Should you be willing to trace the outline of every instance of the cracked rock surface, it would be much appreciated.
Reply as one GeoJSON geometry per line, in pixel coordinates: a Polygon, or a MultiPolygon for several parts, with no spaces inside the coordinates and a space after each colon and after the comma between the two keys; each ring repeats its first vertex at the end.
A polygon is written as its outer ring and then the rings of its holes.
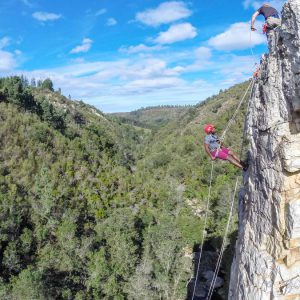
{"type": "Polygon", "coordinates": [[[236,244],[235,257],[232,265],[229,295],[227,299],[236,300],[254,300],[285,299],[293,300],[300,299],[300,0],[288,0],[282,9],[282,26],[269,33],[268,40],[270,53],[262,57],[260,74],[255,83],[251,96],[249,110],[245,124],[245,128],[249,143],[249,168],[244,177],[244,189],[240,192],[239,207],[239,236],[236,244]]]}

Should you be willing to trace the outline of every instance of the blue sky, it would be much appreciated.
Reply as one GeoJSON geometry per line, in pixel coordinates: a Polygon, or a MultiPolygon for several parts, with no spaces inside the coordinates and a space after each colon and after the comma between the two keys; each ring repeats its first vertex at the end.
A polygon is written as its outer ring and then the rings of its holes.
{"type": "MultiPolygon", "coordinates": [[[[142,107],[166,104],[195,104],[218,91],[250,78],[255,61],[259,63],[259,56],[267,51],[266,38],[261,32],[263,18],[259,16],[257,24],[258,31],[250,35],[250,19],[252,14],[264,1],[237,0],[202,1],[198,0],[180,1],[139,0],[132,1],[110,0],[7,0],[0,3],[0,76],[23,74],[30,78],[43,79],[49,77],[53,80],[56,89],[61,87],[63,94],[93,105],[105,112],[129,111],[142,107]],[[254,56],[250,53],[252,43],[254,56]]],[[[275,0],[269,2],[281,11],[284,0],[275,0]]]]}

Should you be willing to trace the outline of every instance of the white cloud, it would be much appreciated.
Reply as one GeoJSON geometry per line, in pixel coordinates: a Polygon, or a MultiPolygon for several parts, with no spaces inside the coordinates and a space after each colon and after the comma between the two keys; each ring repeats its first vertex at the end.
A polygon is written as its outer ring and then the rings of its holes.
{"type": "Polygon", "coordinates": [[[21,53],[23,52],[17,49],[14,51],[15,54],[19,56],[19,55],[23,54],[21,53]]]}
{"type": "Polygon", "coordinates": [[[184,23],[180,24],[176,24],[171,26],[168,30],[164,32],[160,32],[158,36],[154,41],[155,43],[162,44],[171,44],[176,42],[183,41],[189,39],[191,39],[197,36],[197,31],[195,27],[194,27],[189,23],[184,23]]]}
{"type": "Polygon", "coordinates": [[[13,55],[9,52],[0,50],[0,72],[4,72],[11,71],[16,67],[16,62],[13,55]]]}
{"type": "MultiPolygon", "coordinates": [[[[217,64],[213,66],[213,71],[220,76],[222,85],[229,87],[240,82],[242,82],[248,79],[252,76],[254,65],[254,60],[252,56],[239,56],[230,54],[224,56],[217,64]]],[[[254,58],[258,60],[258,56],[254,58]]]]}
{"type": "MultiPolygon", "coordinates": [[[[15,50],[15,52],[13,53],[6,51],[2,50],[10,44],[11,40],[9,37],[4,37],[0,39],[0,72],[8,72],[13,70],[17,65],[15,57],[15,53],[16,55],[20,55],[19,50],[15,50]]],[[[2,74],[1,74],[2,76],[4,75],[2,74]]]]}
{"type": "Polygon", "coordinates": [[[2,37],[4,38],[0,39],[0,49],[2,49],[9,45],[10,41],[10,38],[6,37],[2,37]]]}
{"type": "Polygon", "coordinates": [[[160,45],[151,46],[147,46],[143,44],[138,44],[140,45],[125,47],[126,46],[122,46],[119,50],[119,52],[130,54],[133,54],[143,52],[148,52],[159,51],[167,48],[160,45]]]}
{"type": "Polygon", "coordinates": [[[111,18],[107,19],[106,25],[109,26],[113,26],[117,24],[117,22],[114,18],[111,18]]]}
{"type": "MultiPolygon", "coordinates": [[[[233,50],[241,50],[249,48],[261,44],[266,43],[266,39],[263,35],[256,32],[251,32],[249,23],[244,23],[240,22],[242,23],[237,23],[233,24],[224,32],[213,37],[208,40],[208,44],[218,50],[232,51],[233,50]]],[[[257,27],[261,26],[261,22],[257,22],[257,27]]]]}
{"type": "Polygon", "coordinates": [[[195,55],[197,60],[201,60],[205,61],[210,59],[212,55],[211,50],[210,48],[206,47],[200,47],[195,50],[195,55]]]}
{"type": "Polygon", "coordinates": [[[126,85],[124,87],[127,93],[131,91],[135,93],[144,93],[148,91],[153,91],[155,88],[155,90],[168,88],[177,87],[183,84],[184,81],[182,79],[175,77],[155,77],[157,78],[145,79],[139,79],[132,81],[126,85]]]}
{"type": "Polygon", "coordinates": [[[57,87],[61,87],[65,94],[70,94],[77,99],[80,98],[90,99],[97,96],[115,96],[139,94],[143,92],[147,93],[154,92],[157,88],[170,87],[174,84],[182,81],[179,77],[180,69],[176,68],[169,68],[165,61],[153,58],[151,59],[123,60],[103,62],[102,61],[94,62],[90,62],[74,63],[65,67],[46,70],[38,70],[30,72],[19,72],[30,78],[34,77],[37,79],[50,77],[57,87]]]}
{"type": "Polygon", "coordinates": [[[160,4],[157,8],[153,9],[149,9],[145,11],[136,14],[136,20],[144,24],[151,26],[158,26],[162,24],[166,24],[185,18],[189,17],[193,12],[187,8],[186,4],[182,1],[170,1],[166,2],[160,4]]]}
{"type": "Polygon", "coordinates": [[[71,60],[72,62],[77,63],[84,63],[85,61],[85,59],[81,57],[77,57],[79,58],[75,58],[71,60]]]}
{"type": "Polygon", "coordinates": [[[38,20],[43,22],[56,20],[61,18],[62,16],[63,15],[53,13],[43,12],[36,12],[32,14],[33,18],[34,18],[38,20]]]}
{"type": "Polygon", "coordinates": [[[70,51],[71,54],[81,53],[82,52],[88,52],[90,49],[92,45],[93,41],[91,39],[87,38],[85,38],[84,40],[83,38],[82,44],[77,46],[70,51]]]}
{"type": "Polygon", "coordinates": [[[273,7],[277,9],[279,11],[281,11],[283,5],[286,1],[287,0],[282,0],[264,1],[258,1],[248,0],[244,0],[243,4],[245,9],[248,9],[250,6],[256,9],[260,8],[263,4],[267,2],[268,3],[273,7]]]}
{"type": "Polygon", "coordinates": [[[212,53],[211,49],[206,47],[200,47],[196,49],[195,50],[193,54],[194,62],[191,64],[185,67],[184,67],[183,71],[186,73],[189,72],[193,72],[205,69],[206,68],[212,63],[211,61],[212,53]]]}
{"type": "Polygon", "coordinates": [[[24,4],[29,7],[33,7],[33,4],[28,0],[21,0],[23,3],[24,4]]]}
{"type": "Polygon", "coordinates": [[[102,9],[98,10],[95,14],[95,16],[99,16],[104,14],[108,11],[105,9],[102,9]]]}
{"type": "Polygon", "coordinates": [[[125,59],[106,61],[98,61],[88,62],[81,59],[70,61],[69,65],[64,67],[41,70],[29,71],[14,70],[8,73],[14,66],[12,61],[5,60],[8,64],[1,67],[9,74],[23,74],[29,78],[43,79],[50,77],[53,81],[56,88],[60,87],[65,95],[71,94],[73,99],[81,99],[106,111],[128,111],[144,106],[164,104],[178,104],[195,103],[225,88],[249,78],[253,62],[251,56],[243,57],[225,53],[221,56],[216,56],[209,47],[199,47],[195,49],[187,49],[182,52],[171,52],[170,48],[164,53],[156,53],[155,57],[142,57],[138,55],[133,55],[125,59]],[[186,81],[182,75],[194,73],[196,71],[202,71],[195,75],[193,81],[192,76],[186,81]],[[212,74],[210,82],[206,82],[207,73],[212,74]]]}

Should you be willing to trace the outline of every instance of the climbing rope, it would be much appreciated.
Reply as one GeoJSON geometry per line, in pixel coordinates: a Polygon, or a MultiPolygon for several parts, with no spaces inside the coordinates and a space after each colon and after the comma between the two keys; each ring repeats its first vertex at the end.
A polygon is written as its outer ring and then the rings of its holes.
{"type": "MultiPolygon", "coordinates": [[[[210,300],[213,293],[214,288],[217,278],[221,264],[223,256],[226,246],[227,237],[231,223],[232,216],[233,212],[233,207],[237,189],[238,183],[239,178],[237,177],[234,191],[231,203],[230,212],[229,214],[225,232],[220,252],[216,266],[211,283],[208,294],[206,300],[210,300]]],[[[243,152],[245,136],[245,131],[243,131],[243,136],[241,148],[239,155],[240,158],[243,152]]],[[[250,95],[251,96],[253,90],[254,84],[254,83],[253,79],[251,83],[253,83],[251,88],[250,95]]],[[[246,113],[247,114],[249,110],[250,105],[250,101],[248,101],[248,103],[246,113]]]]}
{"type": "Polygon", "coordinates": [[[252,35],[252,31],[250,28],[250,46],[252,57],[255,64],[256,62],[254,51],[253,48],[252,35]]]}
{"type": "MultiPolygon", "coordinates": [[[[210,286],[208,294],[206,300],[210,300],[212,296],[214,288],[217,278],[226,246],[227,237],[231,222],[233,211],[233,207],[237,189],[238,183],[238,179],[237,177],[233,195],[231,203],[230,212],[229,214],[225,232],[220,252],[216,266],[210,286]]],[[[235,118],[251,86],[251,90],[250,95],[252,94],[253,86],[254,88],[255,77],[253,77],[249,85],[246,90],[246,91],[238,105],[232,117],[228,122],[226,127],[221,137],[221,141],[224,141],[226,135],[228,130],[235,118]]],[[[252,56],[256,66],[254,51],[253,52],[252,39],[252,31],[250,31],[250,47],[252,56]]],[[[243,132],[243,138],[241,147],[240,156],[241,157],[243,151],[245,135],[245,132],[243,132]]],[[[247,111],[248,113],[249,108],[249,104],[248,102],[247,111]]]]}
{"type": "Polygon", "coordinates": [[[205,218],[203,231],[202,232],[202,237],[201,241],[199,257],[197,265],[196,279],[195,280],[193,291],[192,300],[194,300],[195,293],[198,277],[200,268],[200,264],[203,248],[206,231],[205,232],[208,218],[208,213],[210,204],[210,200],[212,183],[213,173],[214,165],[214,161],[212,161],[211,168],[210,178],[208,194],[206,206],[205,218]]]}
{"type": "MultiPolygon", "coordinates": [[[[227,237],[231,222],[233,210],[234,201],[238,184],[238,179],[237,177],[234,193],[232,199],[231,206],[226,228],[220,253],[217,263],[216,267],[210,287],[207,300],[210,300],[215,284],[220,267],[222,260],[223,254],[225,250],[227,237]]],[[[212,161],[210,177],[209,188],[206,206],[204,226],[202,233],[202,237],[201,241],[199,257],[197,265],[197,269],[195,281],[193,289],[192,300],[194,300],[197,283],[198,279],[203,248],[206,231],[207,220],[208,218],[208,213],[210,205],[210,200],[212,184],[213,173],[214,165],[214,161],[212,161]]],[[[222,135],[221,140],[223,141],[229,128],[241,106],[251,86],[251,94],[254,84],[254,79],[253,77],[248,86],[245,93],[239,103],[232,117],[228,122],[226,127],[222,135]]],[[[245,135],[243,134],[242,150],[243,149],[244,139],[245,135]]],[[[247,112],[250,105],[248,103],[247,112]]],[[[241,157],[242,149],[240,155],[241,157]]]]}
{"type": "Polygon", "coordinates": [[[220,267],[222,260],[223,255],[226,247],[227,236],[230,228],[232,216],[233,214],[233,208],[235,200],[236,193],[238,185],[239,178],[237,176],[237,180],[236,180],[234,192],[232,198],[229,216],[228,219],[224,236],[221,249],[219,256],[214,273],[209,290],[208,295],[206,299],[209,300],[210,300],[213,293],[214,288],[217,278],[217,277],[220,267]]]}
{"type": "Polygon", "coordinates": [[[239,103],[232,117],[228,122],[226,127],[220,139],[222,141],[224,141],[226,134],[235,118],[240,108],[243,103],[250,88],[250,87],[254,85],[254,79],[253,77],[248,86],[245,93],[239,103]]]}

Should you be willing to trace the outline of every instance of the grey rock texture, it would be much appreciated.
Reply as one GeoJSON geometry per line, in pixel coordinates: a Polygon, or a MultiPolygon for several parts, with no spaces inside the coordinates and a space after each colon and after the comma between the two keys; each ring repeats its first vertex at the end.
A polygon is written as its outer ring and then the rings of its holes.
{"type": "Polygon", "coordinates": [[[269,33],[268,39],[269,45],[269,54],[263,56],[261,64],[261,72],[255,83],[252,93],[245,128],[249,143],[249,160],[250,166],[244,177],[244,187],[240,194],[239,205],[239,235],[236,246],[235,258],[232,265],[230,287],[228,299],[233,300],[257,300],[280,299],[293,300],[300,299],[300,0],[290,0],[283,6],[282,17],[282,26],[269,33]]]}

